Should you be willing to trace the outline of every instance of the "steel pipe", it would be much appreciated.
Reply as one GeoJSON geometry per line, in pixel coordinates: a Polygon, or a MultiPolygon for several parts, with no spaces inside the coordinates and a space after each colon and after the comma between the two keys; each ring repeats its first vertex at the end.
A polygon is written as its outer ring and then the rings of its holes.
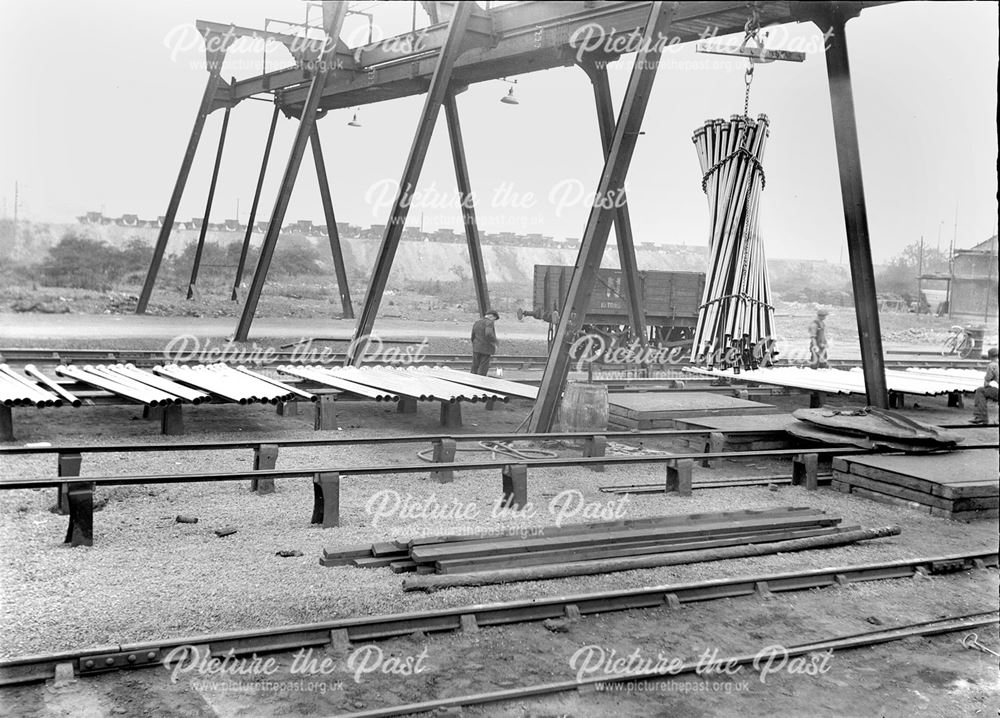
{"type": "Polygon", "coordinates": [[[75,408],[82,406],[82,400],[68,392],[56,382],[45,375],[32,364],[28,364],[24,368],[25,373],[34,377],[71,404],[75,408]]]}
{"type": "Polygon", "coordinates": [[[80,382],[91,385],[109,392],[152,407],[160,406],[158,397],[150,392],[136,391],[121,383],[86,370],[66,365],[58,365],[55,369],[56,375],[75,379],[80,382]]]}
{"type": "Polygon", "coordinates": [[[56,406],[62,406],[62,399],[42,389],[32,382],[18,374],[6,364],[0,364],[0,373],[2,373],[15,383],[21,385],[28,394],[26,398],[37,406],[41,407],[56,406]]]}
{"type": "Polygon", "coordinates": [[[157,376],[137,368],[132,364],[116,364],[108,368],[117,373],[124,375],[149,386],[178,396],[196,405],[211,400],[209,396],[203,392],[193,390],[180,384],[157,376]]]}

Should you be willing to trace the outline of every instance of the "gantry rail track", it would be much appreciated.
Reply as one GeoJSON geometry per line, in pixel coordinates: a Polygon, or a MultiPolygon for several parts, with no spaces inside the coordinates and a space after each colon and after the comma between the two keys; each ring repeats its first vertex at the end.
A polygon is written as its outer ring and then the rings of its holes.
{"type": "MultiPolygon", "coordinates": [[[[0,686],[30,683],[53,678],[57,665],[71,663],[75,674],[86,675],[122,669],[157,667],[175,649],[189,647],[209,651],[212,657],[288,651],[337,643],[341,646],[408,635],[418,631],[437,633],[476,627],[497,626],[571,616],[592,615],[627,610],[664,607],[677,608],[683,604],[754,595],[798,591],[872,581],[912,577],[917,574],[940,575],[998,566],[996,549],[934,557],[910,559],[791,572],[745,576],[716,580],[537,598],[503,603],[481,604],[445,609],[388,615],[356,617],[325,622],[132,643],[114,644],[51,654],[20,657],[0,661],[0,686]]],[[[379,715],[394,715],[398,713],[375,713],[379,715]]]]}

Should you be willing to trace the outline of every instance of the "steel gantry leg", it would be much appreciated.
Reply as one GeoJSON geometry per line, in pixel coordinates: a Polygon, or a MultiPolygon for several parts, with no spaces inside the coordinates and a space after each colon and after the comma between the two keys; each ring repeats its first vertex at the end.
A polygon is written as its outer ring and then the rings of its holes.
{"type": "Polygon", "coordinates": [[[879,408],[889,408],[889,401],[884,362],[878,306],[860,158],[860,154],[845,31],[846,21],[860,12],[859,4],[821,3],[802,3],[813,20],[827,36],[826,60],[849,256],[867,399],[868,405],[879,408]]]}
{"type": "Polygon", "coordinates": [[[457,106],[456,93],[452,92],[446,95],[444,106],[462,212],[470,259],[473,280],[475,287],[476,297],[480,315],[484,315],[490,308],[490,303],[483,256],[466,157],[457,106]]]}
{"type": "Polygon", "coordinates": [[[334,212],[318,129],[318,125],[314,124],[310,139],[312,150],[323,207],[332,256],[335,269],[342,308],[342,317],[354,319],[354,315],[340,239],[334,212]]]}
{"type": "Polygon", "coordinates": [[[175,184],[157,240],[147,275],[139,299],[136,314],[144,314],[147,308],[176,215],[197,149],[207,116],[217,107],[215,103],[218,91],[224,83],[217,69],[210,72],[209,77],[175,184]]]}
{"type": "Polygon", "coordinates": [[[236,341],[246,341],[253,320],[291,195],[304,152],[315,124],[317,111],[326,81],[332,67],[331,61],[347,10],[348,3],[344,0],[334,3],[324,3],[324,28],[330,40],[316,67],[300,116],[300,121],[262,246],[260,256],[234,336],[236,341]]]}
{"type": "Polygon", "coordinates": [[[231,298],[233,302],[238,300],[238,290],[242,282],[245,266],[257,213],[261,193],[280,109],[275,105],[268,133],[259,175],[247,223],[247,227],[238,263],[231,298]]]}
{"type": "MultiPolygon", "coordinates": [[[[571,346],[581,327],[614,217],[613,210],[601,208],[604,202],[596,201],[591,209],[566,297],[566,305],[561,315],[529,424],[529,431],[546,431],[552,426],[569,367],[571,346]]],[[[596,198],[615,198],[622,189],[640,129],[662,49],[677,3],[653,2],[629,81],[622,107],[597,189],[596,198]]]]}
{"type": "MultiPolygon", "coordinates": [[[[623,186],[620,196],[613,197],[615,210],[615,231],[623,280],[622,286],[630,327],[633,334],[644,346],[646,342],[646,326],[642,298],[641,287],[628,208],[623,186]]],[[[605,64],[599,65],[594,62],[585,62],[580,64],[591,79],[595,100],[599,128],[605,160],[610,152],[615,128],[615,115],[607,70],[605,64]]]]}
{"type": "Polygon", "coordinates": [[[193,299],[199,270],[213,202],[225,143],[231,108],[227,107],[224,114],[215,161],[211,178],[210,185],[196,249],[187,294],[187,300],[193,299]]]}
{"type": "Polygon", "coordinates": [[[471,2],[456,3],[449,25],[448,33],[440,52],[439,58],[427,93],[417,129],[404,169],[395,201],[380,246],[360,317],[355,330],[352,355],[347,358],[348,363],[357,364],[361,362],[366,342],[357,340],[371,333],[392,264],[402,233],[409,208],[420,174],[440,108],[447,94],[453,66],[462,49],[462,39],[475,5],[471,2]]]}

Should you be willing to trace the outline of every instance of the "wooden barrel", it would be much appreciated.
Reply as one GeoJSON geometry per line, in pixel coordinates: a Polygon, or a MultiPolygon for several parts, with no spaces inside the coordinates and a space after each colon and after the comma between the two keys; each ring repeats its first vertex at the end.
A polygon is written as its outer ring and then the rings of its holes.
{"type": "Polygon", "coordinates": [[[560,428],[564,431],[579,431],[606,430],[609,422],[609,407],[607,386],[602,384],[578,383],[568,382],[560,406],[560,428]]]}

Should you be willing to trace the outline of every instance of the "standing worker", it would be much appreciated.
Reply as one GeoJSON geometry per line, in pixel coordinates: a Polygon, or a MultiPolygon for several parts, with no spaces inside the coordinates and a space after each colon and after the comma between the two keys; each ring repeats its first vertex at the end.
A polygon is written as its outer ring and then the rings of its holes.
{"type": "Polygon", "coordinates": [[[471,334],[472,348],[472,373],[485,376],[488,372],[492,356],[496,353],[497,341],[494,323],[501,317],[496,310],[490,309],[485,315],[474,323],[471,334]]]}
{"type": "Polygon", "coordinates": [[[977,424],[988,424],[988,416],[987,400],[998,400],[998,382],[1000,382],[1000,367],[998,367],[998,349],[994,347],[989,349],[988,354],[989,363],[985,374],[983,386],[976,389],[974,395],[974,407],[972,423],[977,424]]]}
{"type": "Polygon", "coordinates": [[[825,330],[825,320],[828,315],[828,310],[819,307],[816,318],[809,324],[810,348],[810,367],[814,369],[823,368],[828,368],[827,355],[827,342],[825,330]]]}

